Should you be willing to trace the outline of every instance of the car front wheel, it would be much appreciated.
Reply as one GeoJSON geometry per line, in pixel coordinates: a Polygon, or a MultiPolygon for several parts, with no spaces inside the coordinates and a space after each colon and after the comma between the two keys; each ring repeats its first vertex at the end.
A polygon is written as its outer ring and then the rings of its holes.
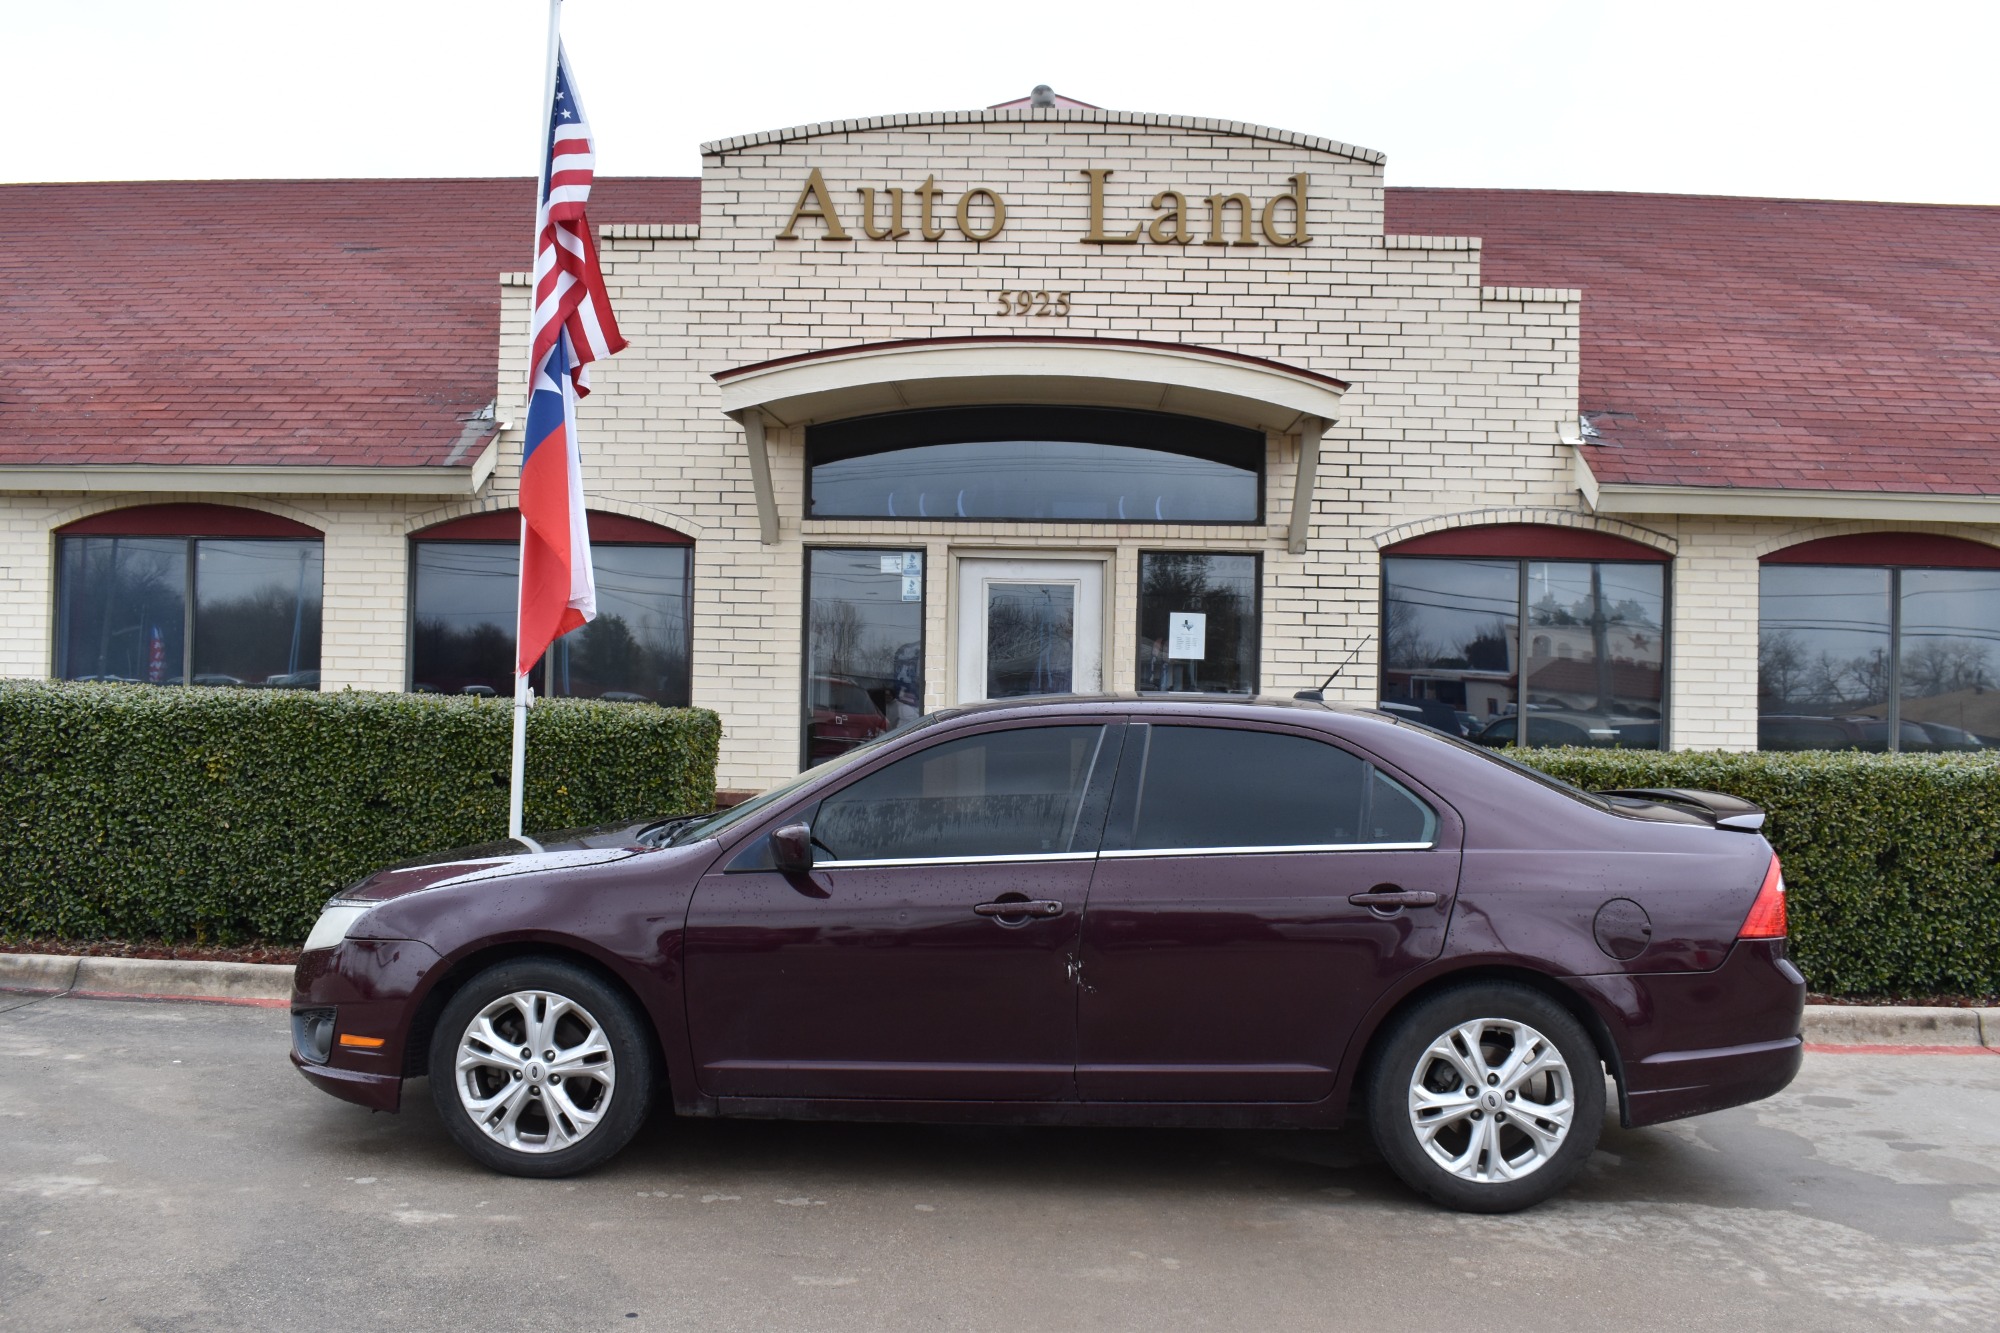
{"type": "Polygon", "coordinates": [[[478,1161],[497,1171],[517,1176],[558,1177],[593,1169],[622,1149],[638,1131],[648,1111],[654,1074],[649,1030],[627,996],[586,969],[556,959],[517,959],[490,967],[456,992],[441,1014],[429,1052],[430,1087],[435,1107],[453,1139],[478,1161]]]}
{"type": "Polygon", "coordinates": [[[1580,1023],[1556,1001],[1527,987],[1490,983],[1459,987],[1428,998],[1401,1016],[1384,1039],[1367,1092],[1371,1133],[1385,1160],[1406,1183],[1448,1207],[1477,1212],[1509,1212],[1530,1206],[1556,1193],[1574,1177],[1597,1144],[1605,1110],[1604,1074],[1597,1050],[1580,1023]]]}

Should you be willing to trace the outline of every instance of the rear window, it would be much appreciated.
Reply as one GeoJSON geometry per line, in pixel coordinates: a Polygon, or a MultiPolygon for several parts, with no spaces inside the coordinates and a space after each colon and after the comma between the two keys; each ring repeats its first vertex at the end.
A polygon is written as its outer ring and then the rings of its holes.
{"type": "Polygon", "coordinates": [[[1227,848],[1298,848],[1387,843],[1427,843],[1434,839],[1437,819],[1429,806],[1361,758],[1328,743],[1290,734],[1217,727],[1157,725],[1135,728],[1139,751],[1130,774],[1138,782],[1126,850],[1211,850],[1227,848]]]}

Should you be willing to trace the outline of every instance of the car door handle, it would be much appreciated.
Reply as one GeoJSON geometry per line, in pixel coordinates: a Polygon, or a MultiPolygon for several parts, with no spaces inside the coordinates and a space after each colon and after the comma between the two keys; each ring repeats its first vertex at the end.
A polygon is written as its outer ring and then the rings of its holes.
{"type": "Polygon", "coordinates": [[[973,910],[976,914],[987,917],[1037,916],[1042,917],[1054,917],[1061,914],[1064,905],[1059,901],[1051,900],[1017,900],[988,902],[975,905],[973,910]]]}
{"type": "Polygon", "coordinates": [[[1438,901],[1439,895],[1433,891],[1408,891],[1386,888],[1351,895],[1348,900],[1353,905],[1381,909],[1432,906],[1438,901]]]}

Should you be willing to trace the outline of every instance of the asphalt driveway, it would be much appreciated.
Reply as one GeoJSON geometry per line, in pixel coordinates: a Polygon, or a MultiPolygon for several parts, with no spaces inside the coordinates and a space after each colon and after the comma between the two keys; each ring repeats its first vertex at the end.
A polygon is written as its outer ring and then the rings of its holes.
{"type": "Polygon", "coordinates": [[[2000,1056],[1812,1054],[1793,1089],[1761,1105],[1640,1132],[1611,1130],[1579,1185],[1541,1209],[1502,1219],[1445,1214],[1404,1192],[1357,1134],[982,1129],[656,1120],[624,1157],[587,1179],[545,1184],[486,1175],[451,1147],[421,1094],[400,1117],[373,1115],[313,1091],[286,1064],[286,1015],[277,1008],[0,996],[0,1326],[9,1329],[933,1329],[1264,1328],[1408,1330],[1603,1328],[1806,1330],[2000,1325],[2000,1056]]]}

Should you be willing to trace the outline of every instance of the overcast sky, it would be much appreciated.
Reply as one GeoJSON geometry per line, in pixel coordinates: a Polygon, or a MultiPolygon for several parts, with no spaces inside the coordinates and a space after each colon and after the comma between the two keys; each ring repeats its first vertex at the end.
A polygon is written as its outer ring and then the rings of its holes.
{"type": "MultiPolygon", "coordinates": [[[[1937,1],[1788,3],[1760,0],[1593,3],[1588,0],[1373,0],[1021,3],[568,0],[563,28],[607,174],[695,175],[700,141],[812,121],[894,112],[977,107],[1025,95],[1036,82],[1105,107],[1240,119],[1330,137],[1386,152],[1389,184],[1606,189],[2000,204],[1999,104],[2000,5],[1937,1]]],[[[0,39],[21,120],[0,154],[0,179],[15,181],[289,176],[525,175],[532,173],[546,25],[546,0],[64,0],[0,5],[0,39]]]]}

